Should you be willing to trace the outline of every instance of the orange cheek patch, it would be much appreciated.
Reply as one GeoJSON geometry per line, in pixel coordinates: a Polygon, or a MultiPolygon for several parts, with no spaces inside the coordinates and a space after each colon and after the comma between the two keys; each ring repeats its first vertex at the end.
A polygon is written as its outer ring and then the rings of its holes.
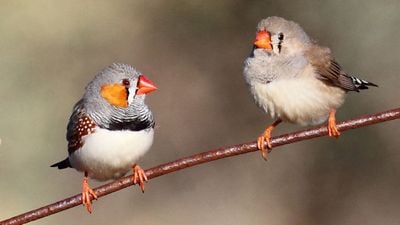
{"type": "Polygon", "coordinates": [[[128,106],[127,97],[128,94],[125,86],[118,84],[109,84],[101,86],[101,89],[100,93],[102,97],[108,101],[111,105],[116,106],[122,107],[126,107],[128,106]]]}

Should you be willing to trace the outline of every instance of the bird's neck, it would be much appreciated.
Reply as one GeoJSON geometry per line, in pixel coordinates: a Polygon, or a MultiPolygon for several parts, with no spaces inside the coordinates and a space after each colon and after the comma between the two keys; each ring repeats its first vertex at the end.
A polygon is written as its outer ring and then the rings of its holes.
{"type": "Polygon", "coordinates": [[[133,105],[126,108],[117,107],[113,107],[113,108],[106,112],[98,113],[93,113],[91,116],[98,126],[110,130],[125,130],[138,131],[143,129],[150,128],[154,126],[154,119],[152,114],[149,108],[144,104],[139,105],[133,105]]]}

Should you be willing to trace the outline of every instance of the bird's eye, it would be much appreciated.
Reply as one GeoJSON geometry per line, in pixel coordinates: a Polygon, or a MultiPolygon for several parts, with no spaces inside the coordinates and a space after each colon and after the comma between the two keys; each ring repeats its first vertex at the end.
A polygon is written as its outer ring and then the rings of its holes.
{"type": "Polygon", "coordinates": [[[278,39],[281,40],[283,40],[284,36],[283,33],[279,33],[278,35],[278,39]]]}
{"type": "Polygon", "coordinates": [[[130,85],[130,81],[128,79],[124,79],[123,78],[122,83],[124,86],[129,86],[130,85]]]}

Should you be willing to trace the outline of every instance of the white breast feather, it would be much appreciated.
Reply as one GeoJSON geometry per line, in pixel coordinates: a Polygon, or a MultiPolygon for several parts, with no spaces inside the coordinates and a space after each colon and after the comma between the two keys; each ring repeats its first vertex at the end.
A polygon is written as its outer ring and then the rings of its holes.
{"type": "Polygon", "coordinates": [[[255,83],[252,87],[252,91],[257,102],[260,106],[274,118],[279,117],[285,121],[303,125],[318,124],[326,120],[331,109],[336,109],[343,103],[345,92],[336,87],[328,86],[312,76],[305,77],[301,76],[294,78],[293,77],[282,79],[277,79],[267,84],[255,83]]]}
{"type": "Polygon", "coordinates": [[[112,131],[100,128],[96,128],[93,134],[83,137],[84,144],[81,149],[78,150],[69,156],[70,162],[73,167],[80,171],[87,171],[90,177],[99,180],[105,180],[119,178],[129,171],[132,167],[150,148],[153,142],[154,130],[150,129],[139,131],[130,131],[126,130],[122,131],[112,131]]]}

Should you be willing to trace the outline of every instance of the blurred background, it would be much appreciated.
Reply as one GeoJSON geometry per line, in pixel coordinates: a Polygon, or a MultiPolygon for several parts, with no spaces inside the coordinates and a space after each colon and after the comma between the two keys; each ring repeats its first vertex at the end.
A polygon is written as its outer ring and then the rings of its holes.
{"type": "MultiPolygon", "coordinates": [[[[302,1],[239,0],[143,1],[45,1],[1,1],[0,12],[0,177],[0,220],[40,207],[79,193],[83,175],[71,169],[63,171],[48,167],[53,163],[65,158],[67,154],[65,137],[66,127],[73,105],[81,96],[86,85],[100,69],[114,62],[122,62],[134,65],[158,85],[159,90],[148,96],[147,101],[155,115],[157,127],[155,142],[151,150],[139,163],[146,168],[217,147],[253,141],[272,120],[255,105],[247,89],[242,73],[243,62],[250,52],[258,21],[268,16],[277,15],[297,22],[316,40],[322,45],[331,47],[337,60],[349,72],[381,86],[359,93],[350,93],[345,104],[338,111],[338,121],[399,107],[400,37],[400,1],[351,0],[327,1],[312,0],[302,1]]],[[[37,221],[31,224],[156,224],[387,224],[400,224],[400,161],[399,120],[346,132],[337,140],[325,137],[276,148],[265,163],[258,152],[212,162],[157,178],[148,182],[144,195],[134,186],[115,193],[94,202],[94,212],[90,216],[83,207],[76,207],[37,221]]],[[[299,125],[284,124],[274,131],[276,135],[303,129],[299,125]]],[[[93,188],[104,183],[90,181],[93,188]]]]}

